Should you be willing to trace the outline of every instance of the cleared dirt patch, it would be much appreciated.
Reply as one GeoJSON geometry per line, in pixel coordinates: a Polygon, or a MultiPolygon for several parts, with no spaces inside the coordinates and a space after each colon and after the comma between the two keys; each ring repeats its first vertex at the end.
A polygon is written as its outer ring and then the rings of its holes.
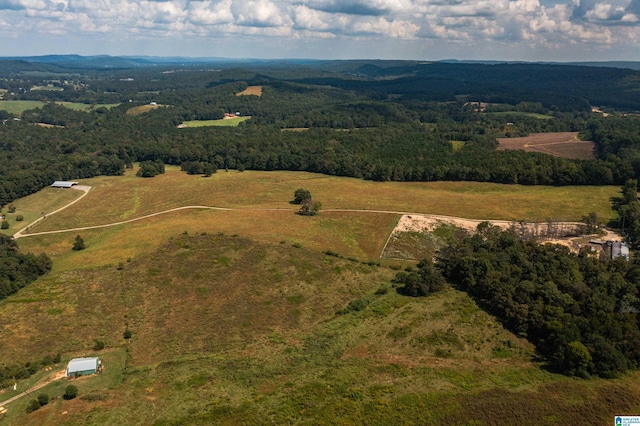
{"type": "Polygon", "coordinates": [[[262,86],[248,86],[245,90],[236,94],[236,96],[244,96],[251,95],[261,97],[262,95],[262,86]]]}
{"type": "Polygon", "coordinates": [[[498,150],[523,150],[527,152],[538,152],[564,158],[589,159],[594,159],[595,142],[578,140],[578,132],[554,132],[552,133],[535,133],[525,137],[515,138],[498,138],[499,145],[498,150]]]}

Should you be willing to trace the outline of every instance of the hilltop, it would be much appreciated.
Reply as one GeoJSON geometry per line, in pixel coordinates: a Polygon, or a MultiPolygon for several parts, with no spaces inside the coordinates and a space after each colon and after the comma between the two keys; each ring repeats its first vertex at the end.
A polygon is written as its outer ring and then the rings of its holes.
{"type": "MultiPolygon", "coordinates": [[[[596,420],[606,421],[618,409],[633,410],[637,387],[632,376],[613,382],[587,383],[553,376],[531,362],[532,348],[527,342],[509,333],[462,292],[451,289],[429,298],[415,299],[398,295],[390,286],[391,269],[346,260],[286,244],[259,244],[239,236],[201,235],[176,235],[151,254],[117,267],[95,268],[50,275],[3,304],[3,324],[11,323],[15,336],[2,346],[3,355],[26,357],[41,350],[66,350],[105,357],[105,373],[75,381],[81,396],[73,401],[56,400],[27,417],[22,408],[28,401],[13,405],[7,421],[12,424],[55,424],[118,423],[173,424],[223,422],[251,424],[300,422],[307,423],[345,423],[446,422],[454,418],[492,422],[511,414],[515,408],[528,414],[522,424],[543,424],[545,418],[561,413],[588,424],[596,420]],[[108,349],[92,352],[93,339],[103,339],[108,349]],[[121,338],[125,328],[132,332],[129,342],[121,338]],[[556,398],[561,394],[572,394],[572,399],[556,398]]],[[[53,384],[42,390],[55,395],[66,386],[53,384]]]]}

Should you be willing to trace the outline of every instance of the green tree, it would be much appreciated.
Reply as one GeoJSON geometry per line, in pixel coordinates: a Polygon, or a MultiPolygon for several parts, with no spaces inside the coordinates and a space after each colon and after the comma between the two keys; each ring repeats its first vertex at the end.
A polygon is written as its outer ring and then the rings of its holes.
{"type": "Polygon", "coordinates": [[[301,189],[297,189],[294,193],[294,197],[293,204],[302,204],[304,200],[311,199],[312,197],[310,191],[300,188],[301,189]]]}
{"type": "Polygon", "coordinates": [[[80,235],[77,235],[74,242],[72,249],[76,251],[82,250],[86,248],[85,245],[84,241],[80,235]]]}
{"type": "Polygon", "coordinates": [[[37,400],[38,401],[40,406],[43,406],[48,404],[49,402],[49,397],[48,395],[43,393],[38,395],[37,400]]]}
{"type": "Polygon", "coordinates": [[[0,224],[0,229],[7,230],[5,229],[9,229],[9,224],[7,220],[3,220],[1,226],[0,224]]]}
{"type": "Polygon", "coordinates": [[[65,394],[64,392],[63,398],[66,400],[70,400],[76,398],[78,394],[78,388],[74,385],[68,385],[65,389],[65,394]]]}
{"type": "Polygon", "coordinates": [[[26,412],[29,413],[30,413],[37,410],[41,407],[41,405],[37,399],[32,399],[34,400],[31,400],[26,408],[26,412]]]}
{"type": "Polygon", "coordinates": [[[410,272],[401,272],[397,274],[393,281],[395,283],[404,284],[397,289],[398,293],[408,296],[417,297],[430,295],[430,294],[444,289],[446,285],[446,281],[442,274],[436,269],[431,260],[425,259],[418,264],[418,269],[410,272]]]}
{"type": "Polygon", "coordinates": [[[320,202],[315,202],[312,198],[304,199],[299,210],[298,210],[297,214],[305,216],[313,216],[318,214],[322,206],[320,202]]]}

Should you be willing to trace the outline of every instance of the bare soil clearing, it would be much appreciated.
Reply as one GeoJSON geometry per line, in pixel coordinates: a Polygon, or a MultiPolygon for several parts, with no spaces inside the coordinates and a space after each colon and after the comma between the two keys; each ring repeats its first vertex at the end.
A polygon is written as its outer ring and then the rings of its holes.
{"type": "Polygon", "coordinates": [[[538,152],[547,154],[558,157],[565,158],[590,159],[594,158],[594,152],[595,144],[590,141],[579,141],[577,132],[554,132],[552,133],[544,133],[530,134],[529,136],[516,138],[498,138],[499,145],[498,150],[523,150],[527,152],[538,152]]]}
{"type": "MultiPolygon", "coordinates": [[[[390,243],[400,234],[408,232],[432,232],[443,224],[449,224],[473,233],[481,222],[487,222],[504,230],[516,227],[520,231],[543,238],[543,242],[564,245],[574,252],[579,251],[579,245],[573,242],[577,235],[581,234],[580,226],[584,224],[577,222],[526,223],[501,220],[476,220],[447,216],[415,214],[404,214],[399,220],[397,225],[391,234],[381,254],[381,258],[393,257],[385,252],[390,243]]],[[[620,239],[614,233],[608,233],[607,239],[620,239]]]]}

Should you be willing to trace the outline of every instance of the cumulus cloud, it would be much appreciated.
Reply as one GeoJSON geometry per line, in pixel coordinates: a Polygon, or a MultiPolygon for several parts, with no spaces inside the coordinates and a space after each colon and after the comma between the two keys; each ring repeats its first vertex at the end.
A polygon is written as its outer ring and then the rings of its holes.
{"type": "Polygon", "coordinates": [[[400,0],[309,0],[303,3],[310,8],[325,12],[369,16],[381,16],[400,11],[406,8],[410,7],[411,2],[400,0]]]}
{"type": "Polygon", "coordinates": [[[281,43],[299,43],[340,37],[342,45],[352,39],[354,44],[363,47],[370,38],[372,45],[384,39],[390,42],[414,43],[415,51],[424,50],[420,40],[474,50],[490,46],[497,51],[507,46],[534,49],[564,49],[578,45],[592,45],[602,49],[613,48],[617,45],[629,45],[640,38],[640,0],[0,0],[0,31],[9,38],[21,34],[36,36],[46,40],[47,34],[81,37],[111,33],[121,38],[153,32],[158,40],[194,37],[223,38],[227,35],[259,37],[282,39],[281,43]]]}

